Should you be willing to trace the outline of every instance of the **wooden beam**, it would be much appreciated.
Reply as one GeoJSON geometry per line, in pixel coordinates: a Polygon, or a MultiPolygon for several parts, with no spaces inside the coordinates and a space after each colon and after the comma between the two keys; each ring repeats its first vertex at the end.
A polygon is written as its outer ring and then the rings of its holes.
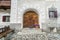
{"type": "Polygon", "coordinates": [[[14,31],[10,29],[11,30],[8,30],[0,34],[0,38],[7,36],[7,34],[11,33],[12,32],[14,31]]]}
{"type": "Polygon", "coordinates": [[[0,9],[10,9],[12,7],[8,6],[0,6],[0,9]]]}

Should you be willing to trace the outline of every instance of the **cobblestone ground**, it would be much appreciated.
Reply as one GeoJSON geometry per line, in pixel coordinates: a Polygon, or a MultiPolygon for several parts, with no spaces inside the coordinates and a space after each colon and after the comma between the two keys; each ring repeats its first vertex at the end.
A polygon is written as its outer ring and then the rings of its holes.
{"type": "MultiPolygon", "coordinates": [[[[58,33],[52,33],[54,32],[50,33],[47,33],[45,32],[48,39],[49,40],[60,40],[60,34],[58,33]]],[[[17,33],[17,32],[13,34],[12,34],[7,38],[6,39],[6,40],[10,40],[14,39],[17,33]]]]}
{"type": "Polygon", "coordinates": [[[47,33],[48,40],[60,40],[60,34],[56,33],[47,33]]]}
{"type": "MultiPolygon", "coordinates": [[[[60,34],[56,33],[47,33],[47,36],[48,40],[60,40],[60,34]]],[[[10,39],[10,40],[15,37],[16,34],[15,34],[11,36],[10,39]]]]}

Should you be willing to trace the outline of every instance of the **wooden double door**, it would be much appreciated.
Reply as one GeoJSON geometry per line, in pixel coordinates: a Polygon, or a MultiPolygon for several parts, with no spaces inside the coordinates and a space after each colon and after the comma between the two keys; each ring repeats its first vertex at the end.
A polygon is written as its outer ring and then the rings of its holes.
{"type": "Polygon", "coordinates": [[[38,26],[39,25],[38,20],[38,14],[36,12],[32,11],[28,11],[24,13],[26,14],[22,15],[24,16],[23,19],[23,27],[26,28],[34,28],[37,27],[33,25],[37,25],[38,26]]]}

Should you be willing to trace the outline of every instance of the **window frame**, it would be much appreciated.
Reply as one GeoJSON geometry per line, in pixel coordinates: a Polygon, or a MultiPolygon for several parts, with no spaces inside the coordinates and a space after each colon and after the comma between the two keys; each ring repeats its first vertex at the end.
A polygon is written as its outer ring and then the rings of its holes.
{"type": "Polygon", "coordinates": [[[49,19],[57,19],[58,18],[58,13],[57,13],[57,10],[49,10],[48,14],[49,14],[49,19]],[[54,13],[51,15],[50,13],[54,13]],[[53,16],[52,16],[53,15],[53,16]]]}
{"type": "Polygon", "coordinates": [[[2,22],[6,22],[10,22],[10,16],[2,16],[2,22]],[[8,21],[7,20],[8,18],[8,21]]]}

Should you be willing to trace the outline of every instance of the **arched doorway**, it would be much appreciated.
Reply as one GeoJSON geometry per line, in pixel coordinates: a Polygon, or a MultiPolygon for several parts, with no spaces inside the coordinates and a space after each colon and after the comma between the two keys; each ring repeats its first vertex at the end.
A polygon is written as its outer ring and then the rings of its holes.
{"type": "Polygon", "coordinates": [[[23,28],[37,28],[35,27],[39,28],[39,24],[38,20],[39,22],[38,15],[36,12],[32,11],[28,11],[24,13],[23,18],[23,28]]]}

